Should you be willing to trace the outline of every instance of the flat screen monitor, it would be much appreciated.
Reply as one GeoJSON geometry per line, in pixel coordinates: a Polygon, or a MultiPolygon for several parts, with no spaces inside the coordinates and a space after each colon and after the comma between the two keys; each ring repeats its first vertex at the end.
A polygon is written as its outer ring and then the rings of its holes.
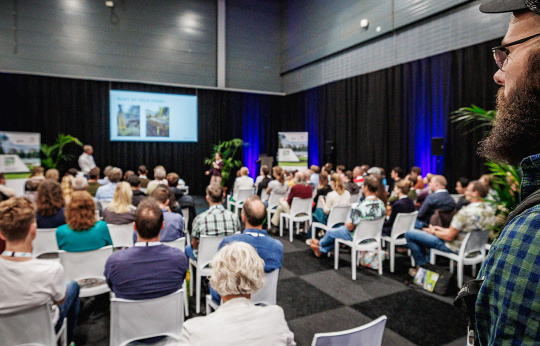
{"type": "Polygon", "coordinates": [[[183,95],[110,90],[110,135],[111,141],[171,142],[197,142],[198,138],[197,123],[197,96],[189,95],[183,95]]]}

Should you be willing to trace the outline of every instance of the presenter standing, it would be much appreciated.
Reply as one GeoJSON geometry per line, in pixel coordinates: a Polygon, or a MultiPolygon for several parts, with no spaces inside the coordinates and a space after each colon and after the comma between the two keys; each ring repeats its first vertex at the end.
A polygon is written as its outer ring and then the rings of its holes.
{"type": "Polygon", "coordinates": [[[84,151],[80,156],[78,160],[78,163],[84,175],[88,177],[90,170],[96,166],[93,156],[92,157],[93,151],[93,147],[90,145],[84,145],[83,147],[83,151],[84,151]]]}
{"type": "Polygon", "coordinates": [[[221,153],[217,152],[215,155],[215,160],[212,164],[213,168],[208,171],[205,172],[206,175],[211,175],[210,185],[215,184],[221,184],[222,178],[221,174],[223,169],[224,163],[223,164],[221,153]]]}

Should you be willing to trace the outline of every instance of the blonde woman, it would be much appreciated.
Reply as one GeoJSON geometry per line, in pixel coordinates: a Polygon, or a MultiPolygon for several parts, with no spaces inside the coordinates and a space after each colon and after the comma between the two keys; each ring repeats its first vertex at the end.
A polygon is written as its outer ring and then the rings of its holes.
{"type": "Polygon", "coordinates": [[[103,220],[109,224],[125,224],[132,223],[134,220],[135,207],[131,205],[132,197],[132,192],[130,184],[126,182],[120,182],[116,187],[114,194],[113,199],[106,209],[103,210],[103,220]]]}
{"type": "Polygon", "coordinates": [[[313,215],[313,221],[321,223],[326,225],[328,218],[328,216],[333,206],[345,204],[349,204],[351,195],[346,189],[339,173],[335,173],[331,175],[330,184],[332,191],[326,195],[326,200],[324,199],[321,200],[322,208],[318,208],[313,215]]]}
{"type": "Polygon", "coordinates": [[[60,184],[62,191],[63,196],[66,202],[66,205],[70,200],[74,191],[72,184],[72,182],[74,178],[72,175],[66,174],[62,179],[60,184]]]}

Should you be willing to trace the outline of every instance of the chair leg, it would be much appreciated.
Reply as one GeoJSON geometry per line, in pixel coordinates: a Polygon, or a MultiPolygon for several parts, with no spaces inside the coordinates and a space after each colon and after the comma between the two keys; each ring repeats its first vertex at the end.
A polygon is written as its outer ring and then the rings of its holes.
{"type": "Polygon", "coordinates": [[[196,312],[199,313],[200,313],[200,309],[201,283],[201,277],[198,272],[196,278],[196,283],[197,287],[196,288],[196,312]]]}
{"type": "Polygon", "coordinates": [[[463,284],[463,272],[464,266],[462,262],[458,262],[457,265],[457,282],[458,290],[461,289],[461,288],[463,284]]]}
{"type": "Polygon", "coordinates": [[[289,232],[289,238],[290,242],[293,242],[294,224],[294,223],[292,219],[290,219],[289,232]]]}
{"type": "Polygon", "coordinates": [[[336,240],[335,242],[334,255],[334,266],[335,270],[337,270],[339,265],[339,244],[336,240]]]}
{"type": "Polygon", "coordinates": [[[207,316],[208,315],[210,314],[211,307],[208,300],[208,296],[207,295],[205,301],[206,307],[205,311],[206,310],[205,312],[207,316]]]}
{"type": "Polygon", "coordinates": [[[356,280],[357,268],[357,251],[354,247],[352,248],[351,249],[351,266],[352,276],[352,280],[356,280]]]}
{"type": "Polygon", "coordinates": [[[411,267],[415,267],[415,262],[414,258],[411,253],[410,248],[408,251],[408,255],[411,261],[411,267]]]}
{"type": "Polygon", "coordinates": [[[381,246],[378,250],[378,254],[379,270],[379,275],[381,275],[383,274],[382,259],[382,254],[383,250],[381,246]]]}
{"type": "Polygon", "coordinates": [[[284,236],[283,235],[283,228],[284,218],[282,217],[280,217],[279,228],[280,226],[280,237],[284,236]]]}
{"type": "Polygon", "coordinates": [[[436,264],[436,256],[433,251],[430,251],[430,263],[434,265],[436,264]]]}
{"type": "Polygon", "coordinates": [[[450,273],[454,273],[454,261],[452,260],[450,260],[450,273]]]}
{"type": "Polygon", "coordinates": [[[185,281],[184,283],[184,312],[186,317],[189,316],[188,298],[186,289],[185,288],[185,281]]]}
{"type": "Polygon", "coordinates": [[[476,264],[473,264],[472,267],[472,273],[473,277],[476,277],[477,272],[476,268],[477,270],[477,268],[476,264]]]}
{"type": "Polygon", "coordinates": [[[388,246],[390,250],[390,269],[391,273],[393,273],[395,269],[395,245],[392,243],[388,243],[388,246]]]}
{"type": "Polygon", "coordinates": [[[193,267],[190,261],[188,259],[189,264],[190,282],[190,297],[194,296],[193,295],[193,267]]]}

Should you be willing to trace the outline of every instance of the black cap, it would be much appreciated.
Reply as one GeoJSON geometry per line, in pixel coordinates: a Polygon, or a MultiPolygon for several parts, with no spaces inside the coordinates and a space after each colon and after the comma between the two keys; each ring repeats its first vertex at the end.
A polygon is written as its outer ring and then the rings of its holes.
{"type": "Polygon", "coordinates": [[[522,10],[530,10],[534,12],[539,14],[540,2],[539,0],[484,0],[480,6],[480,11],[486,13],[497,13],[512,12],[522,10]]]}

